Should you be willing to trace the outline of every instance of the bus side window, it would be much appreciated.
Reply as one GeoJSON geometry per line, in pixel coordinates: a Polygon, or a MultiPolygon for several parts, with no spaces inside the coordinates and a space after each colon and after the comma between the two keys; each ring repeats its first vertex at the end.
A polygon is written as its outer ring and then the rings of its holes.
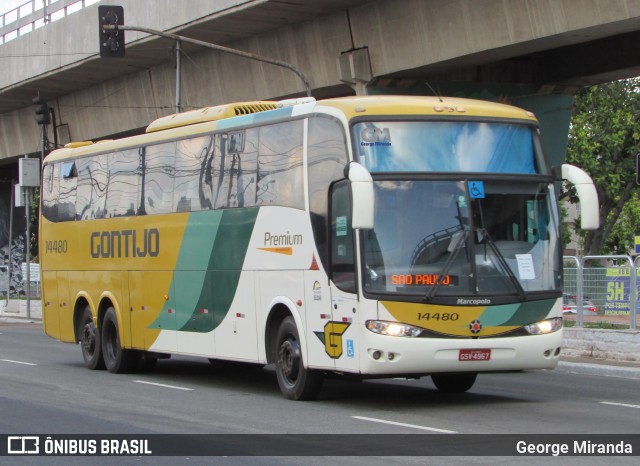
{"type": "Polygon", "coordinates": [[[320,260],[325,270],[329,270],[328,232],[329,188],[333,182],[344,179],[344,168],[348,161],[347,148],[344,132],[340,123],[332,118],[317,116],[309,119],[308,130],[308,190],[310,214],[315,243],[317,248],[320,260]]]}
{"type": "Polygon", "coordinates": [[[176,143],[165,143],[146,147],[145,155],[144,190],[144,199],[141,199],[143,206],[141,210],[148,214],[161,214],[173,212],[174,175],[175,173],[175,157],[176,143]]]}
{"type": "Polygon", "coordinates": [[[104,218],[105,214],[106,182],[107,167],[106,169],[107,154],[80,159],[76,161],[78,175],[76,205],[76,220],[86,220],[100,218],[104,218]]]}
{"type": "Polygon", "coordinates": [[[215,209],[250,207],[254,206],[256,198],[255,189],[256,183],[258,132],[257,128],[217,135],[219,148],[213,159],[213,181],[215,205],[215,209]]]}
{"type": "Polygon", "coordinates": [[[212,183],[211,166],[213,154],[213,145],[215,137],[213,135],[177,141],[175,165],[174,190],[173,204],[175,212],[182,212],[206,210],[212,209],[212,183]]]}
{"type": "Polygon", "coordinates": [[[57,204],[59,185],[58,177],[60,166],[59,164],[55,165],[49,163],[44,165],[43,172],[42,208],[42,213],[44,217],[51,221],[57,221],[57,204]]]}
{"type": "Polygon", "coordinates": [[[66,221],[75,220],[76,200],[76,191],[78,178],[75,161],[68,161],[57,165],[61,165],[59,183],[59,189],[57,207],[57,215],[56,217],[58,221],[66,221]]]}
{"type": "Polygon", "coordinates": [[[353,230],[351,224],[351,209],[350,186],[348,180],[343,180],[334,184],[331,191],[331,271],[331,278],[338,288],[346,292],[356,293],[356,270],[355,263],[353,230]]]}
{"type": "Polygon", "coordinates": [[[273,205],[304,209],[304,199],[302,158],[303,132],[303,120],[299,120],[261,127],[259,137],[257,177],[257,205],[266,206],[273,205]]]}
{"type": "Polygon", "coordinates": [[[107,176],[107,188],[108,196],[106,200],[106,217],[110,217],[129,216],[136,215],[141,205],[139,191],[140,177],[139,173],[144,159],[144,148],[116,152],[109,154],[109,170],[107,176]]]}

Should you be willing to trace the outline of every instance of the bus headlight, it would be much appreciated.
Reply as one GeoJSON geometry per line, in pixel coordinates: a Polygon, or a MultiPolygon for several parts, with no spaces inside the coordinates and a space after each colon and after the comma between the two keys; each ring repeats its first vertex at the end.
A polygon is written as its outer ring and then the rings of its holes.
{"type": "Polygon", "coordinates": [[[424,329],[407,324],[395,322],[368,320],[365,324],[368,330],[378,334],[390,336],[409,337],[416,337],[420,335],[424,329]]]}
{"type": "Polygon", "coordinates": [[[561,329],[563,325],[562,318],[552,318],[548,319],[524,326],[525,330],[530,334],[535,335],[540,335],[555,332],[561,329]]]}

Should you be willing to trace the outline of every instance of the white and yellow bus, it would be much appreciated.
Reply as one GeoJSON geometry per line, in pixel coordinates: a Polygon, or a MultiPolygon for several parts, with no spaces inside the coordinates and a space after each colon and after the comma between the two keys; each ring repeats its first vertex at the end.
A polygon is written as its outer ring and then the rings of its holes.
{"type": "MultiPolygon", "coordinates": [[[[44,160],[40,236],[45,333],[64,342],[80,343],[86,366],[118,373],[149,368],[159,358],[177,354],[257,364],[275,364],[279,386],[287,399],[309,399],[318,395],[324,375],[332,373],[362,378],[431,376],[438,390],[466,392],[473,384],[478,372],[554,368],[559,358],[562,332],[562,267],[555,179],[542,153],[537,121],[531,113],[506,105],[462,99],[389,96],[228,104],[164,117],[153,122],[143,135],[94,143],[75,143],[52,153],[44,160]]],[[[565,164],[562,174],[577,185],[582,198],[583,227],[597,227],[595,188],[583,171],[565,164]]]]}

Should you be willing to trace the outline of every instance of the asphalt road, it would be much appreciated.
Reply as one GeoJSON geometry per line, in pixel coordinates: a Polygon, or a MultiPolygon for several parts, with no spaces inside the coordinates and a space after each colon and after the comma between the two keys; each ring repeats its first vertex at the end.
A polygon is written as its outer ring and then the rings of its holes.
{"type": "MultiPolygon", "coordinates": [[[[382,434],[381,438],[394,434],[640,434],[640,380],[575,374],[557,371],[539,371],[499,374],[480,374],[474,387],[464,395],[439,394],[428,377],[418,380],[382,380],[357,383],[341,380],[327,380],[318,401],[294,402],[281,398],[273,369],[213,368],[206,359],[179,357],[161,361],[153,373],[116,375],[84,368],[79,347],[49,339],[36,324],[9,324],[0,322],[0,433],[8,434],[382,434]]],[[[250,458],[229,457],[217,460],[216,464],[335,464],[336,459],[250,458]]],[[[114,458],[91,458],[100,464],[175,464],[180,460],[193,464],[204,464],[203,458],[157,458],[127,462],[114,458]]],[[[426,464],[423,459],[408,457],[377,459],[357,457],[340,458],[339,464],[426,464]]],[[[17,458],[6,464],[76,464],[87,464],[83,458],[30,458],[28,463],[17,458]]],[[[588,464],[636,464],[637,458],[590,458],[588,464]]],[[[490,457],[464,457],[459,464],[496,464],[490,457]]],[[[562,464],[585,464],[585,458],[563,458],[562,464]]],[[[451,458],[432,458],[428,464],[451,464],[451,458]]],[[[549,458],[510,458],[516,460],[541,463],[549,458]]]]}

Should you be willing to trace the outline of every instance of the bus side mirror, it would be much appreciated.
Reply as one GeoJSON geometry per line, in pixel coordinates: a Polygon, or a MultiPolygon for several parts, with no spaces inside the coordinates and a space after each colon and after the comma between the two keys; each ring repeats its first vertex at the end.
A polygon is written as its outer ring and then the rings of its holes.
{"type": "Polygon", "coordinates": [[[563,164],[561,167],[561,177],[573,185],[576,189],[580,203],[581,217],[581,228],[585,230],[594,230],[599,228],[599,204],[597,192],[592,180],[586,172],[576,166],[569,164],[563,164]]]}
{"type": "Polygon", "coordinates": [[[345,174],[350,182],[352,198],[352,228],[357,229],[373,229],[374,223],[374,208],[375,200],[373,182],[371,175],[365,167],[356,162],[350,162],[345,168],[345,174]]]}

